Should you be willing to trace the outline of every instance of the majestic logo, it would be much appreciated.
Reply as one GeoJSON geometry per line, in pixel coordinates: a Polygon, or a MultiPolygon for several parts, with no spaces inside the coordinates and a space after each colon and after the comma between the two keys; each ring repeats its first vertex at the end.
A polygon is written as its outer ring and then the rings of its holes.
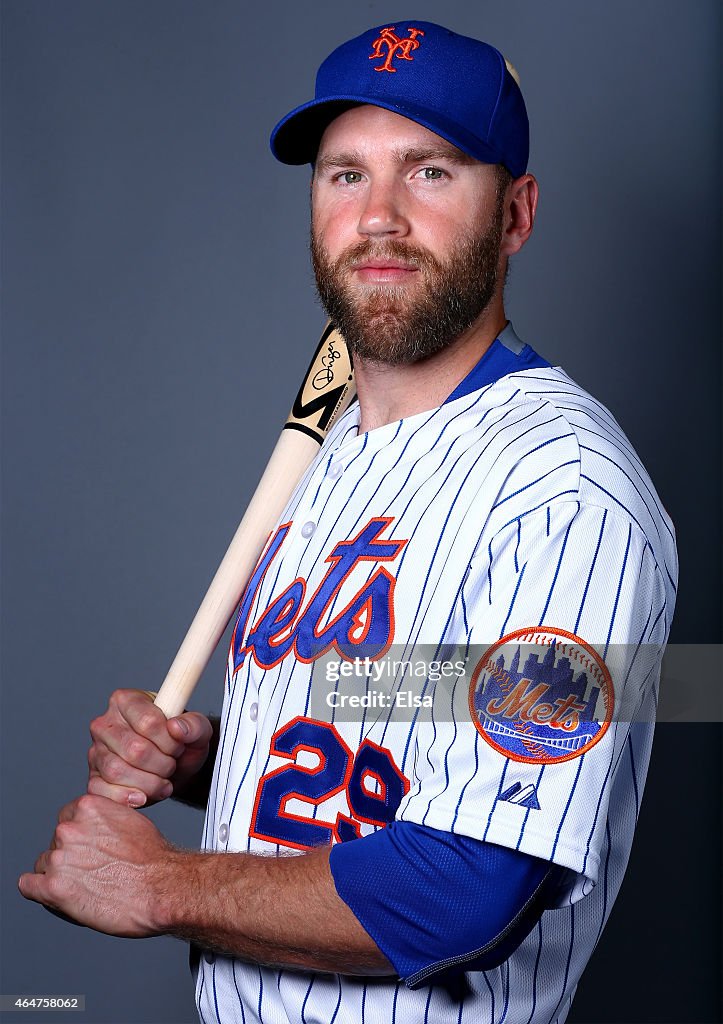
{"type": "MultiPolygon", "coordinates": [[[[469,701],[472,718],[482,737],[496,750],[515,761],[540,764],[557,763],[581,756],[603,737],[612,717],[614,698],[612,679],[604,662],[594,649],[575,635],[557,628],[534,627],[515,631],[502,638],[485,653],[475,669],[470,684],[469,701]]],[[[511,799],[507,794],[500,799],[511,799]]]]}
{"type": "Polygon", "coordinates": [[[358,567],[370,562],[392,562],[398,558],[407,540],[379,539],[393,518],[373,518],[354,537],[336,544],[325,561],[329,568],[312,596],[305,602],[307,581],[300,576],[274,597],[246,634],[250,613],[262,581],[282,546],[292,524],[287,523],[279,527],[260,559],[243,595],[232,639],[234,673],[242,666],[249,652],[261,668],[267,669],[277,665],[291,652],[299,661],[310,663],[332,649],[341,659],[353,661],[362,653],[373,660],[382,656],[392,643],[394,632],[393,596],[396,580],[381,564],[370,575],[368,569],[363,573],[364,583],[349,596],[350,577],[358,567]],[[340,610],[333,608],[344,586],[346,602],[340,610]]]}
{"type": "Polygon", "coordinates": [[[516,782],[499,795],[497,799],[501,801],[507,802],[530,809],[540,809],[537,791],[534,785],[530,784],[523,786],[520,782],[516,782]]]}
{"type": "Polygon", "coordinates": [[[398,59],[412,61],[411,52],[420,46],[417,36],[424,36],[424,31],[412,27],[408,28],[409,38],[401,38],[396,35],[394,26],[390,26],[381,30],[379,37],[373,43],[373,51],[369,58],[371,60],[383,58],[382,46],[387,46],[387,52],[384,64],[374,68],[375,71],[396,72],[397,68],[391,64],[395,55],[398,59]]]}

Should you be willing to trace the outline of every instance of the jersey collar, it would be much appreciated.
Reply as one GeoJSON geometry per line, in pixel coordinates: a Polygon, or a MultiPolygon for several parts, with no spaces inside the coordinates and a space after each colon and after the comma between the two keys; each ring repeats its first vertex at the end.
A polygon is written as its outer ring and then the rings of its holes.
{"type": "Polygon", "coordinates": [[[522,342],[516,334],[512,325],[509,321],[506,326],[477,363],[446,400],[446,404],[491,384],[508,374],[525,370],[550,367],[550,363],[533,350],[529,345],[522,342]]]}

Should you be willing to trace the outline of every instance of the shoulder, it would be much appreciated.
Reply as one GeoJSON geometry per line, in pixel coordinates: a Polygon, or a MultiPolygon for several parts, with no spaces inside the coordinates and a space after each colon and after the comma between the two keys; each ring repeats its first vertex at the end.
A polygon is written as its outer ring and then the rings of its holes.
{"type": "Polygon", "coordinates": [[[604,514],[630,526],[649,543],[658,564],[665,565],[670,579],[677,577],[674,527],[637,452],[610,410],[558,367],[543,367],[509,374],[495,382],[481,398],[486,414],[474,428],[475,444],[493,448],[494,464],[484,484],[488,487],[491,478],[497,490],[485,533],[493,535],[520,520],[559,506],[569,509],[572,504],[589,512],[591,519],[604,514]]]}

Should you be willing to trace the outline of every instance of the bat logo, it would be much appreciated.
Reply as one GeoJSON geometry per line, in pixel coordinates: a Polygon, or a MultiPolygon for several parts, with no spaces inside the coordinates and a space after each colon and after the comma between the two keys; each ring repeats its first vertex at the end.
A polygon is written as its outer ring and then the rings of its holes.
{"type": "Polygon", "coordinates": [[[328,341],[326,351],[321,357],[321,369],[317,371],[312,380],[312,386],[315,390],[322,391],[334,382],[334,363],[342,357],[342,353],[338,347],[335,347],[335,339],[333,333],[328,341]]]}
{"type": "Polygon", "coordinates": [[[369,57],[370,61],[383,58],[382,47],[387,46],[387,51],[385,63],[373,69],[379,72],[385,71],[394,73],[398,70],[392,63],[394,57],[403,60],[413,61],[411,52],[420,46],[417,36],[424,36],[424,31],[412,27],[408,28],[409,38],[401,38],[396,35],[394,26],[390,26],[381,30],[379,37],[373,43],[373,52],[369,57]]]}
{"type": "Polygon", "coordinates": [[[349,352],[341,336],[330,322],[323,334],[306,377],[294,401],[285,429],[298,430],[311,436],[321,444],[328,428],[353,387],[353,371],[349,352]]]}

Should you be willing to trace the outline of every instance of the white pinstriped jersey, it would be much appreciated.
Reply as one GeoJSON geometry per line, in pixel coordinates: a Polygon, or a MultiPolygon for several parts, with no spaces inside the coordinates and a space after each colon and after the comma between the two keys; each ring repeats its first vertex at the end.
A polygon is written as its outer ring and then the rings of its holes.
{"type": "Polygon", "coordinates": [[[630,849],[650,752],[660,663],[674,605],[677,567],[672,527],[641,463],[611,414],[558,368],[515,369],[523,348],[509,325],[494,345],[507,362],[503,376],[433,409],[359,436],[356,404],[335,426],[287,507],[244,597],[229,655],[220,743],[203,838],[205,849],[285,853],[366,834],[395,817],[521,850],[566,868],[555,902],[512,956],[494,971],[467,973],[460,985],[423,984],[411,991],[400,981],[274,970],[211,954],[201,957],[196,993],[203,1024],[450,1022],[545,1024],[564,1021],[579,979],[618,892],[630,849]],[[394,659],[384,696],[350,711],[341,699],[351,693],[378,694],[369,661],[361,671],[355,658],[371,652],[371,665],[394,659]],[[457,666],[449,677],[412,679],[415,658],[457,666]]]}

